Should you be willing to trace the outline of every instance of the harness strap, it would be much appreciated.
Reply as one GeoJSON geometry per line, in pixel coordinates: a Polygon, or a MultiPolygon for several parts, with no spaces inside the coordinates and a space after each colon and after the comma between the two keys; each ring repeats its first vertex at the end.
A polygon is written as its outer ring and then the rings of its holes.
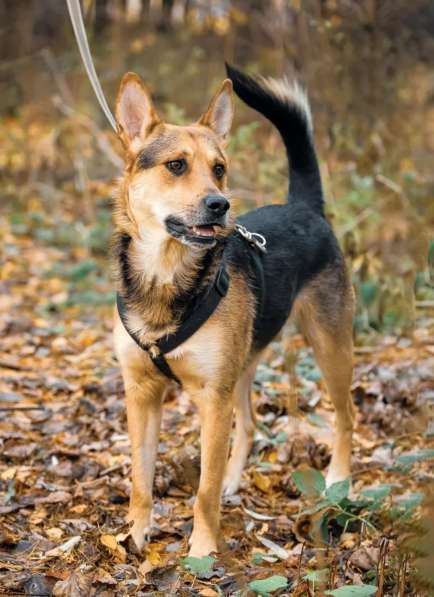
{"type": "Polygon", "coordinates": [[[142,350],[147,353],[156,367],[161,373],[181,386],[182,385],[179,379],[172,370],[166,359],[156,351],[151,349],[152,345],[143,343],[134,331],[129,328],[126,320],[127,314],[125,304],[120,294],[118,292],[116,296],[117,309],[121,320],[125,329],[129,335],[142,350]]]}
{"type": "Polygon", "coordinates": [[[226,295],[229,287],[229,276],[223,261],[216,276],[213,284],[197,299],[196,304],[192,311],[188,311],[186,318],[182,319],[180,324],[175,333],[164,336],[152,344],[146,344],[142,342],[135,332],[130,329],[127,324],[127,312],[124,301],[119,293],[117,293],[117,306],[120,318],[126,330],[130,336],[141,349],[147,352],[155,366],[167,377],[182,387],[182,383],[172,370],[164,355],[175,349],[193,335],[209,318],[215,310],[223,297],[226,295]]]}
{"type": "MultiPolygon", "coordinates": [[[[255,270],[255,274],[256,284],[259,291],[258,308],[258,314],[262,316],[265,304],[265,290],[266,292],[264,270],[261,255],[257,249],[253,245],[250,252],[255,270]]],[[[258,250],[263,251],[262,248],[258,250]]]]}
{"type": "Polygon", "coordinates": [[[186,320],[182,321],[175,333],[165,336],[158,340],[156,344],[162,353],[168,353],[173,350],[193,335],[209,318],[215,310],[223,297],[226,295],[229,287],[229,276],[223,262],[218,271],[213,284],[206,292],[203,298],[199,298],[195,307],[186,320]]]}

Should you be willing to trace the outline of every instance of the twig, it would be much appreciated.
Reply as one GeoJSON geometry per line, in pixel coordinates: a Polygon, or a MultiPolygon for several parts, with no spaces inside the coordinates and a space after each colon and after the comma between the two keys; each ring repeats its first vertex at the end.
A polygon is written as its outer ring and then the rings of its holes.
{"type": "Polygon", "coordinates": [[[51,410],[43,406],[11,406],[9,407],[0,407],[0,412],[15,411],[15,410],[20,411],[32,411],[36,410],[41,411],[46,411],[51,413],[51,410]]]}
{"type": "Polygon", "coordinates": [[[416,301],[415,304],[416,308],[421,308],[419,309],[426,308],[434,308],[434,301],[430,300],[419,300],[421,301],[416,301]]]}
{"type": "Polygon", "coordinates": [[[0,367],[17,371],[31,371],[31,368],[3,360],[0,360],[0,367]]]}
{"type": "Polygon", "coordinates": [[[59,96],[53,97],[53,102],[56,108],[67,117],[74,117],[86,127],[88,128],[90,132],[94,134],[97,143],[102,152],[104,153],[110,162],[120,170],[122,169],[124,164],[122,160],[112,148],[105,135],[95,122],[89,117],[76,111],[59,96]]]}
{"type": "Polygon", "coordinates": [[[377,346],[357,346],[355,347],[354,348],[354,353],[357,354],[368,354],[376,352],[380,352],[381,348],[377,346]]]}
{"type": "Polygon", "coordinates": [[[381,174],[377,174],[375,177],[375,181],[379,183],[383,186],[390,190],[394,193],[398,195],[403,195],[403,191],[402,187],[390,179],[381,174]]]}
{"type": "Polygon", "coordinates": [[[297,581],[298,582],[300,581],[301,571],[302,558],[303,558],[305,546],[305,542],[303,542],[298,564],[297,581]]]}
{"type": "Polygon", "coordinates": [[[122,470],[123,466],[123,464],[117,464],[110,467],[104,469],[100,472],[98,476],[101,477],[105,476],[116,471],[121,470],[122,470]]]}
{"type": "Polygon", "coordinates": [[[407,556],[405,556],[407,555],[403,556],[400,562],[399,574],[398,583],[398,592],[397,597],[405,597],[405,582],[406,578],[407,556]]]}
{"type": "Polygon", "coordinates": [[[73,97],[70,89],[65,78],[61,72],[57,67],[56,61],[50,48],[44,48],[41,52],[42,57],[52,75],[55,82],[62,96],[69,103],[73,103],[73,97]]]}
{"type": "Polygon", "coordinates": [[[351,222],[342,227],[337,229],[337,236],[339,240],[347,233],[354,229],[362,222],[375,213],[373,209],[369,207],[360,212],[355,219],[351,222]]]}
{"type": "Polygon", "coordinates": [[[378,589],[375,597],[383,597],[384,595],[385,568],[385,565],[388,548],[389,541],[387,538],[383,537],[380,544],[380,548],[379,559],[377,567],[377,579],[378,589]]]}
{"type": "Polygon", "coordinates": [[[335,557],[332,561],[330,568],[329,579],[329,584],[328,588],[329,590],[333,590],[335,583],[338,563],[335,557]]]}
{"type": "Polygon", "coordinates": [[[80,488],[87,489],[98,487],[99,485],[103,485],[109,481],[109,480],[108,476],[104,475],[106,476],[97,477],[96,479],[88,480],[90,481],[78,482],[77,484],[80,488]]]}

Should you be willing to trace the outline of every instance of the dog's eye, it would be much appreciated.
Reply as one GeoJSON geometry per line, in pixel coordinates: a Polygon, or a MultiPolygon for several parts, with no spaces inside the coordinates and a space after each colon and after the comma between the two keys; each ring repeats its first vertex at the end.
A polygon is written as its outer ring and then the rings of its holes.
{"type": "Polygon", "coordinates": [[[179,159],[181,160],[176,160],[170,161],[165,164],[166,168],[173,174],[177,176],[181,175],[186,171],[187,165],[186,161],[183,159],[179,159]]]}
{"type": "Polygon", "coordinates": [[[225,174],[226,170],[224,165],[222,164],[216,164],[213,168],[214,175],[215,175],[217,179],[222,179],[225,174]]]}

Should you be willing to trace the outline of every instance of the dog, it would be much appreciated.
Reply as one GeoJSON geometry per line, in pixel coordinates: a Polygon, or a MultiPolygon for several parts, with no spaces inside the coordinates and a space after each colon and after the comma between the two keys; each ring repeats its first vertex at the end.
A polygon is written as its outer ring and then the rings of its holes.
{"type": "Polygon", "coordinates": [[[227,76],[199,121],[186,127],[167,124],[158,116],[146,87],[137,75],[129,72],[123,77],[116,101],[116,120],[125,158],[125,170],[120,182],[114,210],[114,260],[119,295],[125,312],[115,311],[114,342],[124,381],[132,462],[132,485],[129,509],[130,533],[139,549],[143,548],[151,525],[152,491],[163,399],[176,380],[181,382],[184,389],[198,405],[201,421],[201,467],[200,482],[194,505],[194,523],[190,541],[190,555],[200,557],[218,551],[221,495],[237,492],[256,428],[249,398],[256,367],[265,347],[276,337],[291,313],[312,347],[335,409],[335,439],[327,480],[328,486],[350,476],[352,435],[354,414],[351,396],[353,292],[340,248],[324,213],[324,200],[319,167],[313,142],[312,119],[307,96],[297,82],[283,79],[252,78],[227,64],[227,76]],[[234,112],[233,90],[245,103],[266,117],[277,128],[285,145],[290,170],[288,198],[286,204],[270,205],[248,212],[235,220],[230,214],[230,196],[227,189],[228,159],[225,152],[234,112]],[[227,286],[211,314],[191,336],[164,355],[162,368],[151,348],[161,339],[175,335],[185,312],[211,287],[223,262],[227,273],[227,286]],[[256,250],[239,231],[250,239],[266,240],[266,251],[252,258],[256,250]],[[235,433],[229,460],[229,446],[234,411],[235,433]],[[253,264],[259,259],[262,272],[253,264]]]}

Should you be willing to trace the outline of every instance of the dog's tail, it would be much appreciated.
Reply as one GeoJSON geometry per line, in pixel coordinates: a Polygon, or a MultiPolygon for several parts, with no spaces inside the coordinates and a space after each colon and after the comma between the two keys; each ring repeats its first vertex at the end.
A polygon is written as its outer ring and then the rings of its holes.
{"type": "Polygon", "coordinates": [[[291,172],[288,197],[288,201],[306,201],[315,211],[323,213],[323,196],[320,172],[313,141],[311,113],[307,96],[297,81],[290,81],[286,78],[280,79],[257,77],[251,77],[226,64],[228,77],[232,80],[236,94],[248,105],[262,114],[271,121],[280,133],[286,148],[291,172]]]}

